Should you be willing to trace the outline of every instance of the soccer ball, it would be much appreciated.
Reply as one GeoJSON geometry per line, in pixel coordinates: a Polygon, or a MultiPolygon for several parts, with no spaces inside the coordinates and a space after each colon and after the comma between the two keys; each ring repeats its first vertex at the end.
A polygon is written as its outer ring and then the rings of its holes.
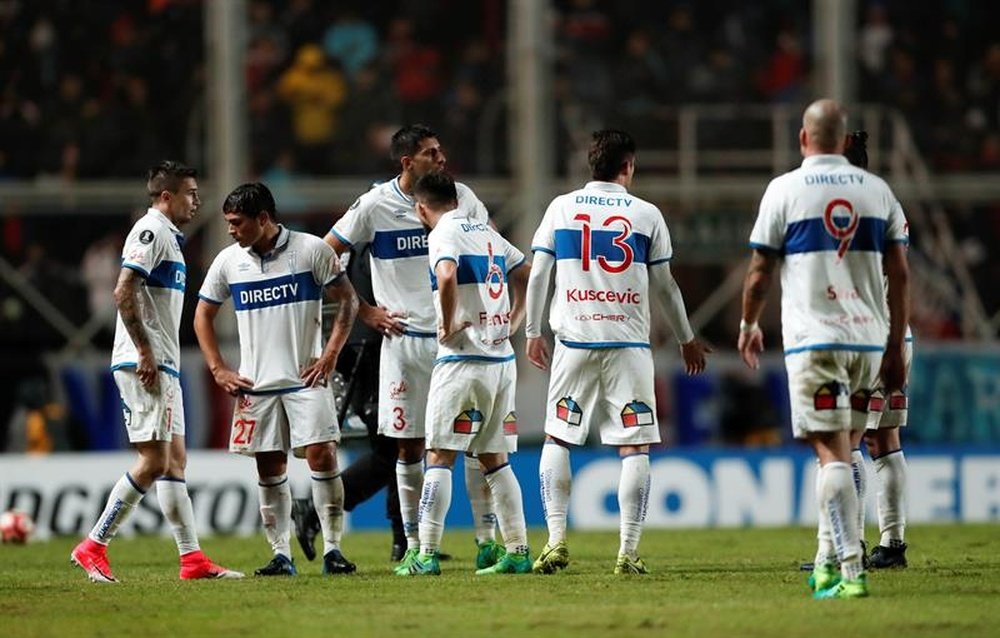
{"type": "Polygon", "coordinates": [[[0,537],[3,543],[12,543],[23,544],[28,540],[34,530],[34,524],[31,518],[25,513],[13,510],[0,513],[0,537]]]}

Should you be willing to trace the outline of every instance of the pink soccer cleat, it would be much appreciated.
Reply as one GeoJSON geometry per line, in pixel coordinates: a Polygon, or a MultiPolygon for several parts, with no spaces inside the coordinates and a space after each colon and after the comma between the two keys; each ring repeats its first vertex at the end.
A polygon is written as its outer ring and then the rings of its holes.
{"type": "Polygon", "coordinates": [[[99,583],[114,583],[118,582],[112,573],[107,556],[107,547],[93,540],[88,537],[77,545],[71,553],[71,562],[84,570],[92,582],[99,583]]]}
{"type": "Polygon", "coordinates": [[[244,574],[234,570],[230,570],[215,564],[200,550],[181,555],[180,579],[184,580],[201,579],[233,579],[244,578],[244,574]]]}

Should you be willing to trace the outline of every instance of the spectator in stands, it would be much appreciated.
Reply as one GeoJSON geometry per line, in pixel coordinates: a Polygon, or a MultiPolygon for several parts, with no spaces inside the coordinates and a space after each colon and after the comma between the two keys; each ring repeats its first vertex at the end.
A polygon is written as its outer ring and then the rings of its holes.
{"type": "Polygon", "coordinates": [[[378,56],[378,35],[373,25],[363,19],[352,8],[345,8],[327,30],[323,38],[323,47],[328,56],[339,61],[348,77],[353,79],[359,71],[378,56]]]}

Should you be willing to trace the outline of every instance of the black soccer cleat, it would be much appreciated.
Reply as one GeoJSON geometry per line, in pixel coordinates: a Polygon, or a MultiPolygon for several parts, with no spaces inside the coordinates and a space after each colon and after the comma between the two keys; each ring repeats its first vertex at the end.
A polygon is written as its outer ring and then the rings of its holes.
{"type": "Polygon", "coordinates": [[[906,568],[908,564],[905,554],[907,545],[903,543],[898,546],[893,547],[889,547],[878,545],[873,549],[869,558],[869,566],[874,569],[902,568],[906,568]]]}
{"type": "Polygon", "coordinates": [[[267,565],[254,571],[255,576],[295,576],[297,573],[293,560],[281,554],[276,554],[267,565]]]}
{"type": "Polygon", "coordinates": [[[326,553],[323,558],[323,574],[350,574],[356,571],[356,565],[344,557],[340,550],[335,549],[326,553]]]}
{"type": "Polygon", "coordinates": [[[313,561],[317,555],[314,544],[315,539],[321,530],[321,526],[315,509],[310,499],[292,499],[291,517],[296,531],[296,536],[304,555],[309,561],[313,561]]]}
{"type": "Polygon", "coordinates": [[[407,544],[405,540],[401,543],[397,542],[392,543],[390,558],[391,562],[397,563],[401,561],[407,549],[407,544]]]}

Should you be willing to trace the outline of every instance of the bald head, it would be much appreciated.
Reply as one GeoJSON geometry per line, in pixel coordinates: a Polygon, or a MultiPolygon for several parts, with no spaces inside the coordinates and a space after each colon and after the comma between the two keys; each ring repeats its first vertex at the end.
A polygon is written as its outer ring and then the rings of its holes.
{"type": "Polygon", "coordinates": [[[804,155],[819,154],[841,154],[843,151],[846,133],[846,113],[836,101],[829,99],[821,99],[810,104],[804,112],[802,130],[800,134],[800,142],[804,155]]]}

